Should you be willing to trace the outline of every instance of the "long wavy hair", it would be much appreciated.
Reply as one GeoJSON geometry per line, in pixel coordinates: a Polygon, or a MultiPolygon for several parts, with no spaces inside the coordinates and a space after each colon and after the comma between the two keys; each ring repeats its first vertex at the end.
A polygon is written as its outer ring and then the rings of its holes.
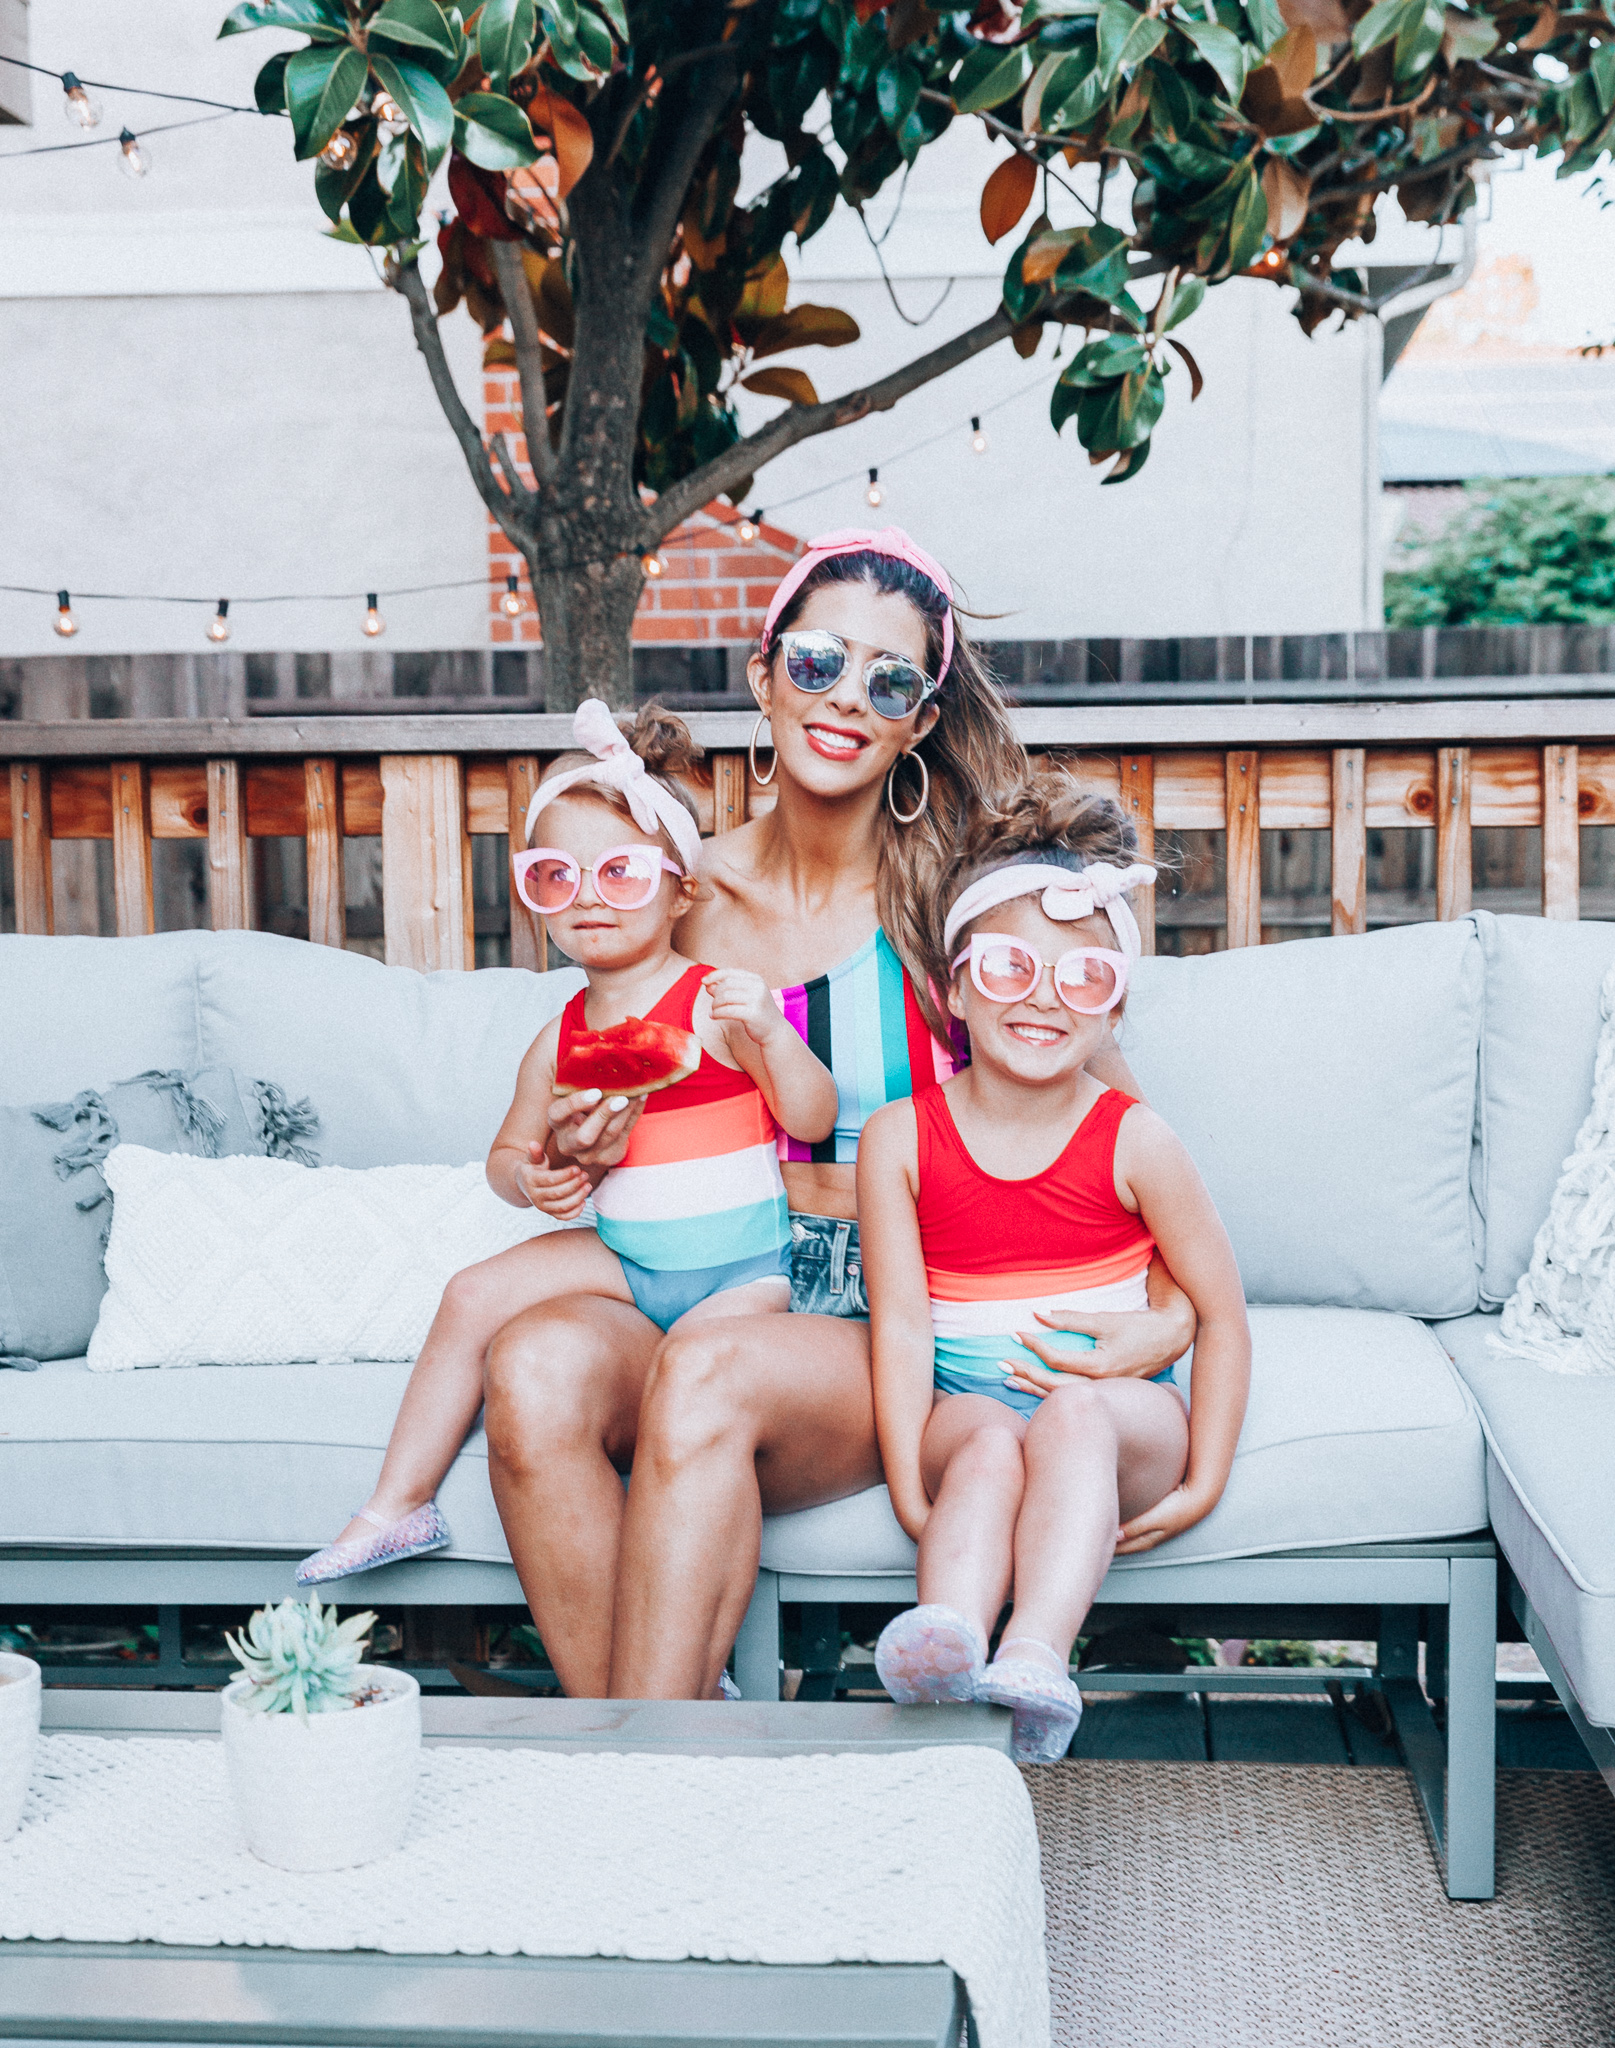
{"type": "MultiPolygon", "coordinates": [[[[918,1000],[933,1032],[946,1043],[948,1025],[933,996],[935,946],[932,938],[944,876],[953,865],[968,834],[990,828],[999,813],[999,798],[1022,785],[1030,768],[1026,751],[1012,729],[1005,700],[990,669],[966,635],[957,605],[953,608],[953,656],[934,703],[937,722],[912,751],[924,760],[931,782],[926,814],[910,825],[899,825],[884,802],[878,816],[877,909],[881,925],[909,973],[918,1000]]],[[[836,584],[863,584],[910,601],[925,623],[927,673],[937,675],[942,659],[942,623],[950,604],[931,578],[907,562],[868,550],[819,561],[792,597],[760,650],[767,661],[780,634],[791,628],[812,593],[836,584]]],[[[913,797],[899,791],[898,803],[911,808],[913,797]]]]}

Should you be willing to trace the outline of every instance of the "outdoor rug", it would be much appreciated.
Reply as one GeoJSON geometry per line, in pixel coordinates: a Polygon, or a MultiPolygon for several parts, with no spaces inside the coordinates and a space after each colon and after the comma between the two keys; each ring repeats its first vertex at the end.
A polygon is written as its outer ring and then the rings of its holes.
{"type": "Polygon", "coordinates": [[[1026,1771],[1042,1845],[1055,2048],[1608,2048],[1615,2039],[1615,1798],[1592,1772],[1506,1771],[1499,1775],[1498,1897],[1489,1903],[1448,1902],[1418,1817],[1411,1782],[1401,1769],[1075,1761],[1026,1771]]]}

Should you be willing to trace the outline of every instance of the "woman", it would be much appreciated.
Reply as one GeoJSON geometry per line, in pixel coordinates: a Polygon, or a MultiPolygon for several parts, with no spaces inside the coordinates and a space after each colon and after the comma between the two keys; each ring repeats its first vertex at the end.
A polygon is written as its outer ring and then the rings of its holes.
{"type": "MultiPolygon", "coordinates": [[[[806,1508],[879,1484],[867,1316],[858,1251],[854,1167],[859,1129],[878,1107],[951,1071],[945,1025],[929,991],[928,916],[940,875],[970,812],[1022,778],[1026,759],[990,678],[957,626],[947,574],[899,530],[829,534],[814,543],[777,590],[747,676],[758,706],[772,738],[774,809],[707,846],[704,898],[683,923],[680,946],[693,957],[760,973],[782,996],[787,1015],[836,1076],[840,1104],[833,1138],[812,1148],[790,1143],[782,1165],[795,1237],[792,1316],[767,1323],[719,1319],[671,1338],[627,1305],[575,1297],[528,1311],[503,1329],[487,1352],[485,1421],[494,1494],[533,1618],[568,1695],[594,1697],[711,1697],[753,1592],[763,1515],[806,1508]]],[[[1163,1270],[1151,1269],[1152,1314],[1071,1320],[1101,1342],[1080,1367],[1091,1375],[1150,1376],[1182,1354],[1193,1336],[1188,1304],[1163,1270]]],[[[621,1156],[637,1105],[617,1113],[576,1099],[552,1112],[558,1153],[602,1168],[621,1156]]],[[[1091,1064],[1104,1084],[1140,1092],[1113,1049],[1091,1064]]],[[[1072,1353],[1044,1352],[1052,1387],[1072,1353]]]]}

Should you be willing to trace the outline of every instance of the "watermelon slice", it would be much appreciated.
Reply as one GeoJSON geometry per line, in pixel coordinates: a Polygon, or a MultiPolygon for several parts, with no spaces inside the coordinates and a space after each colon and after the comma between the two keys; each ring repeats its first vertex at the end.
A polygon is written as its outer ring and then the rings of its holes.
{"type": "Polygon", "coordinates": [[[668,1024],[631,1017],[622,1024],[597,1032],[575,1032],[557,1069],[553,1090],[558,1095],[599,1088],[606,1095],[643,1096],[690,1076],[700,1064],[703,1049],[694,1034],[668,1024]]]}

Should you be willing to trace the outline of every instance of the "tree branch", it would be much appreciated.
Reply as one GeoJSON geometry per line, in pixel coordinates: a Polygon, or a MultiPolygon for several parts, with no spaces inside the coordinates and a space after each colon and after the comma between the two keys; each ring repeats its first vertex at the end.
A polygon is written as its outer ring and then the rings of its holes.
{"type": "Polygon", "coordinates": [[[497,479],[483,438],[461,399],[446,358],[438,328],[417,263],[412,261],[400,268],[396,287],[407,300],[417,346],[425,359],[434,391],[444,414],[461,447],[480,496],[505,533],[520,546],[526,545],[515,518],[528,494],[507,493],[497,479]]]}
{"type": "Polygon", "coordinates": [[[748,436],[662,493],[646,512],[646,544],[653,544],[714,498],[795,445],[894,406],[903,397],[1008,337],[1016,324],[1002,306],[987,319],[887,376],[841,397],[812,406],[792,406],[761,429],[748,436]]]}
{"type": "Polygon", "coordinates": [[[495,461],[508,489],[514,494],[525,492],[526,488],[513,457],[506,433],[497,433],[488,435],[488,441],[495,461]]]}
{"type": "Polygon", "coordinates": [[[548,433],[547,399],[541,346],[533,303],[519,246],[511,241],[493,240],[489,245],[504,304],[512,326],[521,396],[523,427],[526,440],[529,464],[540,486],[553,480],[557,464],[548,433]]]}
{"type": "MultiPolygon", "coordinates": [[[[676,137],[656,171],[648,206],[636,222],[637,257],[633,289],[637,298],[648,301],[667,261],[674,230],[685,205],[691,178],[733,88],[729,63],[743,55],[738,35],[733,42],[720,45],[700,66],[691,65],[698,78],[683,98],[676,119],[676,137]]],[[[658,104],[667,120],[669,95],[665,90],[658,104]]]]}

